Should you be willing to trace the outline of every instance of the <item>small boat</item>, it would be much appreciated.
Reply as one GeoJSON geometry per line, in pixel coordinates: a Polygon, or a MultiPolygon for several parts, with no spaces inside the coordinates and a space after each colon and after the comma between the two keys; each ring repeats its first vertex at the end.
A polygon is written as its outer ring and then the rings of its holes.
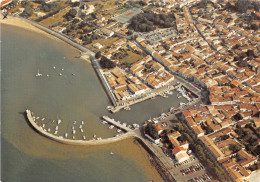
{"type": "Polygon", "coordinates": [[[104,124],[107,124],[107,121],[103,121],[100,123],[104,124]]]}
{"type": "Polygon", "coordinates": [[[63,67],[62,70],[63,71],[64,71],[63,67]]]}
{"type": "Polygon", "coordinates": [[[52,122],[53,124],[55,120],[53,120],[52,122]]]}
{"type": "Polygon", "coordinates": [[[57,127],[56,125],[55,130],[58,130],[58,126],[57,127]]]}
{"type": "Polygon", "coordinates": [[[122,131],[119,129],[117,129],[118,134],[120,132],[122,131]]]}
{"type": "Polygon", "coordinates": [[[75,120],[73,124],[76,124],[76,122],[75,120]]]}
{"type": "Polygon", "coordinates": [[[36,77],[42,76],[43,75],[39,72],[39,68],[38,70],[38,74],[37,72],[36,77]]]}
{"type": "Polygon", "coordinates": [[[50,128],[49,127],[47,131],[50,132],[50,128]]]}
{"type": "Polygon", "coordinates": [[[62,123],[61,122],[60,118],[58,121],[58,124],[62,123]]]}
{"type": "Polygon", "coordinates": [[[66,59],[66,57],[63,58],[66,59]]]}
{"type": "Polygon", "coordinates": [[[97,139],[97,140],[101,140],[103,138],[100,137],[98,138],[97,139]]]}
{"type": "Polygon", "coordinates": [[[73,130],[72,133],[75,134],[76,132],[76,130],[73,130]]]}
{"type": "Polygon", "coordinates": [[[54,133],[56,135],[58,133],[57,129],[54,133]]]}
{"type": "Polygon", "coordinates": [[[75,136],[72,136],[73,139],[75,139],[75,136]]]}
{"type": "Polygon", "coordinates": [[[109,153],[112,155],[115,153],[111,152],[109,153]]]}
{"type": "Polygon", "coordinates": [[[80,130],[82,127],[82,125],[80,125],[79,128],[80,130]]]}
{"type": "Polygon", "coordinates": [[[43,124],[42,126],[44,129],[45,125],[45,124],[43,124]]]}
{"type": "Polygon", "coordinates": [[[59,73],[60,76],[62,76],[62,73],[59,73]]]}
{"type": "Polygon", "coordinates": [[[44,118],[42,118],[42,121],[46,119],[44,118]]]}
{"type": "Polygon", "coordinates": [[[83,129],[79,130],[82,132],[83,132],[83,129]]]}
{"type": "Polygon", "coordinates": [[[48,73],[46,76],[49,77],[48,73]]]}
{"type": "Polygon", "coordinates": [[[84,122],[84,121],[82,121],[81,123],[83,126],[84,122]]]}
{"type": "Polygon", "coordinates": [[[117,134],[116,137],[120,136],[121,135],[117,134]]]}
{"type": "Polygon", "coordinates": [[[72,130],[74,130],[74,126],[72,126],[72,130]]]}
{"type": "Polygon", "coordinates": [[[112,124],[109,128],[109,129],[113,129],[114,127],[112,124]]]}
{"type": "Polygon", "coordinates": [[[65,138],[67,138],[68,134],[69,133],[65,133],[65,138]]]}
{"type": "Polygon", "coordinates": [[[36,119],[39,119],[39,117],[36,117],[36,119]]]}
{"type": "Polygon", "coordinates": [[[45,128],[44,131],[47,131],[45,128]]]}
{"type": "Polygon", "coordinates": [[[76,74],[72,73],[73,76],[76,76],[74,75],[76,74]]]}
{"type": "Polygon", "coordinates": [[[95,133],[93,137],[96,138],[96,137],[95,133]]]}
{"type": "Polygon", "coordinates": [[[83,137],[84,141],[86,138],[84,135],[83,137]]]}

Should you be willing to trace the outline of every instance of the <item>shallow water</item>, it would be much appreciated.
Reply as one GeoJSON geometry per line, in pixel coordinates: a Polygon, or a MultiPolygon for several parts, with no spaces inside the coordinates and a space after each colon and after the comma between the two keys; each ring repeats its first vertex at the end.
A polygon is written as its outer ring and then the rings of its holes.
{"type": "Polygon", "coordinates": [[[116,135],[116,130],[108,130],[108,125],[100,125],[100,116],[109,115],[119,120],[129,123],[141,123],[151,117],[157,116],[161,111],[167,111],[170,106],[177,106],[180,101],[175,94],[168,99],[162,98],[147,101],[133,106],[131,111],[122,111],[113,115],[105,109],[110,103],[94,71],[89,63],[77,58],[79,52],[61,41],[53,40],[43,35],[3,24],[1,30],[1,67],[2,73],[1,77],[2,107],[2,181],[103,181],[147,181],[153,179],[161,180],[158,174],[150,164],[145,151],[138,145],[134,144],[133,140],[126,140],[121,142],[103,146],[91,147],[73,146],[61,144],[50,140],[36,133],[29,125],[24,115],[25,108],[31,109],[35,115],[40,117],[39,121],[53,132],[58,119],[62,120],[58,130],[58,135],[63,135],[67,132],[72,138],[72,125],[76,130],[75,138],[81,139],[84,134],[90,140],[95,133],[98,137],[106,138],[116,135]],[[82,127],[85,132],[80,132],[79,126],[82,120],[86,123],[82,127]],[[36,77],[38,70],[44,76],[36,77]],[[111,155],[109,151],[114,151],[116,155],[111,155]]]}

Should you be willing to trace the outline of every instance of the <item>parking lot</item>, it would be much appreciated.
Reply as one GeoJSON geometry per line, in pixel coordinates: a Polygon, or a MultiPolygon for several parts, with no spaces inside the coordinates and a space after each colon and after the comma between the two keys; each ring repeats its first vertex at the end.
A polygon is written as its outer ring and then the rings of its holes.
{"type": "Polygon", "coordinates": [[[190,157],[188,160],[181,163],[175,162],[173,166],[174,166],[176,172],[177,174],[182,176],[183,181],[192,182],[200,182],[209,181],[210,177],[207,173],[204,166],[200,163],[200,162],[194,155],[190,155],[190,157]]]}

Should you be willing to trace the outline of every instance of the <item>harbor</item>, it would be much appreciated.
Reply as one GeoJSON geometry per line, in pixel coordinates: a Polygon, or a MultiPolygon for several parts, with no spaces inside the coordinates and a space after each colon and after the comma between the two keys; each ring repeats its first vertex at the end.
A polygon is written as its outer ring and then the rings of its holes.
{"type": "MultiPolygon", "coordinates": [[[[102,145],[111,143],[115,142],[132,137],[136,137],[136,134],[129,129],[128,132],[119,136],[105,139],[95,140],[87,140],[89,141],[81,140],[76,140],[64,138],[63,136],[57,136],[54,134],[52,134],[45,130],[42,126],[38,126],[36,122],[35,121],[34,116],[33,116],[31,111],[27,109],[26,111],[26,115],[28,120],[31,125],[37,132],[46,137],[58,142],[66,144],[75,145],[102,145]]],[[[117,127],[123,127],[122,129],[126,129],[126,128],[121,125],[118,125],[117,123],[117,127]]],[[[112,121],[106,117],[104,118],[108,119],[112,124],[112,121]]],[[[113,123],[115,124],[114,121],[113,123]]]]}

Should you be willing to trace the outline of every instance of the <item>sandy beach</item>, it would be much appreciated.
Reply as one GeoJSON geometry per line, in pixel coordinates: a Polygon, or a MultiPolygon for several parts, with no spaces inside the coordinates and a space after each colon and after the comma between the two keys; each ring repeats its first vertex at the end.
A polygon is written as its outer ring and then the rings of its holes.
{"type": "Polygon", "coordinates": [[[32,31],[37,32],[42,34],[46,34],[44,35],[49,36],[53,38],[57,39],[57,38],[51,35],[44,31],[43,31],[27,22],[24,20],[18,17],[8,16],[7,18],[3,19],[3,15],[1,14],[0,13],[1,24],[5,24],[14,26],[18,26],[18,27],[26,29],[32,31]]]}

